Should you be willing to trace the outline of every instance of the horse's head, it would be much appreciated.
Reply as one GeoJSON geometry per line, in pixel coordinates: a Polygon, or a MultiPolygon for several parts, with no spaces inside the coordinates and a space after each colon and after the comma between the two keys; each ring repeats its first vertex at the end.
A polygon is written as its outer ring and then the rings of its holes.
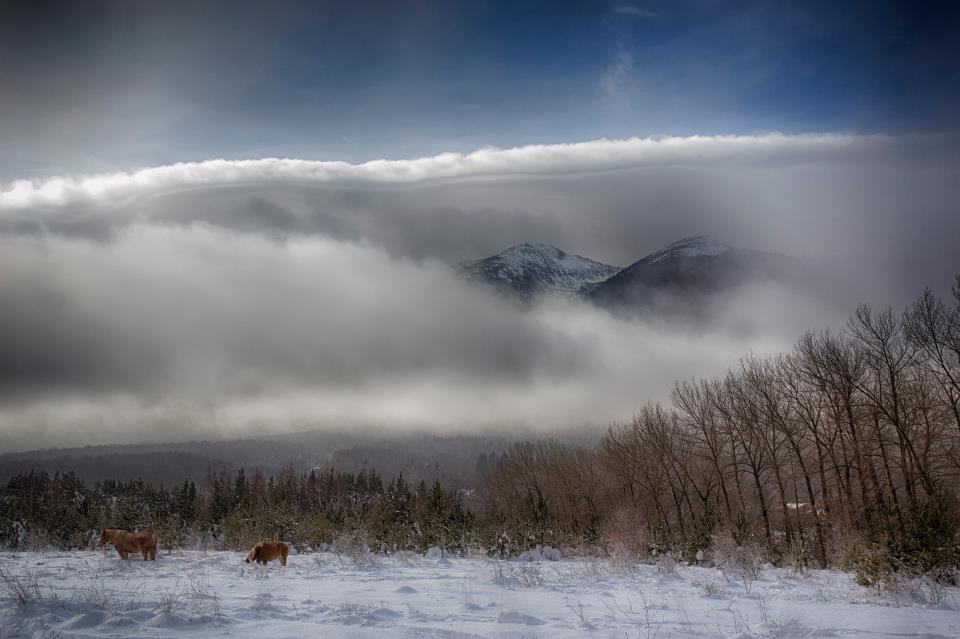
{"type": "Polygon", "coordinates": [[[110,542],[109,530],[105,529],[102,532],[98,545],[98,547],[102,547],[110,542]]]}

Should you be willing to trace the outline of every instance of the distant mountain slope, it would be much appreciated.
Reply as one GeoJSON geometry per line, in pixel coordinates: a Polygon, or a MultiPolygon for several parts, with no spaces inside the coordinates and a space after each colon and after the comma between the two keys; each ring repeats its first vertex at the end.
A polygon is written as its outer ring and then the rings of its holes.
{"type": "MultiPolygon", "coordinates": [[[[0,485],[19,473],[34,470],[50,473],[73,471],[87,483],[108,479],[127,480],[138,478],[153,484],[177,485],[188,479],[203,483],[209,471],[246,469],[250,473],[259,470],[269,475],[290,467],[302,472],[332,469],[356,473],[365,468],[374,469],[387,479],[401,473],[409,481],[442,479],[454,487],[475,486],[483,463],[491,463],[516,440],[531,436],[524,432],[513,434],[442,434],[426,432],[396,433],[370,425],[350,431],[317,431],[236,439],[146,444],[108,445],[0,453],[0,485]]],[[[593,441],[591,432],[565,434],[571,442],[593,441]]]]}
{"type": "Polygon", "coordinates": [[[635,313],[654,311],[662,312],[681,311],[695,314],[702,309],[711,297],[747,284],[768,282],[805,288],[815,280],[811,263],[802,259],[779,254],[750,250],[735,249],[707,237],[698,236],[682,239],[641,259],[585,292],[585,297],[596,305],[616,311],[635,313]]]}
{"type": "Polygon", "coordinates": [[[643,258],[626,269],[637,267],[641,264],[654,264],[682,258],[715,257],[731,252],[733,248],[708,236],[694,236],[681,239],[643,258]]]}
{"type": "Polygon", "coordinates": [[[504,292],[528,301],[544,294],[576,295],[607,279],[619,271],[619,267],[608,265],[577,255],[567,253],[551,245],[522,243],[511,247],[496,255],[462,265],[459,271],[468,279],[492,285],[504,292]]]}

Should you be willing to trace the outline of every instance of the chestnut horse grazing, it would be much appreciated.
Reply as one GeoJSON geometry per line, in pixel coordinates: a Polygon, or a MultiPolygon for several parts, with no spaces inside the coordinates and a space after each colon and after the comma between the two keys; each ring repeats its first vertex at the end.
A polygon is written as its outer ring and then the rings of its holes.
{"type": "Polygon", "coordinates": [[[112,543],[122,559],[127,560],[130,553],[141,553],[145,561],[149,559],[155,561],[157,556],[157,537],[148,530],[142,530],[138,532],[130,532],[118,529],[105,529],[102,533],[98,546],[102,547],[108,543],[112,543]]]}
{"type": "Polygon", "coordinates": [[[287,544],[281,541],[270,541],[257,543],[243,561],[248,563],[255,562],[265,565],[270,561],[278,559],[282,566],[286,566],[287,562],[288,550],[287,544]]]}

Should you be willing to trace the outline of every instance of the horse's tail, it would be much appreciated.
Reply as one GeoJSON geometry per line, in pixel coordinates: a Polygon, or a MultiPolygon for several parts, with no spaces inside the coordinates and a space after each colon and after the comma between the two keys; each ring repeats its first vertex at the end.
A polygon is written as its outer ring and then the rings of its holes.
{"type": "Polygon", "coordinates": [[[148,528],[146,531],[149,535],[150,544],[149,546],[149,550],[152,560],[156,560],[157,554],[158,544],[158,540],[157,536],[153,531],[148,528]]]}
{"type": "Polygon", "coordinates": [[[141,544],[141,548],[150,555],[152,560],[156,560],[158,540],[156,534],[148,526],[139,530],[137,534],[145,537],[144,541],[141,544]]]}

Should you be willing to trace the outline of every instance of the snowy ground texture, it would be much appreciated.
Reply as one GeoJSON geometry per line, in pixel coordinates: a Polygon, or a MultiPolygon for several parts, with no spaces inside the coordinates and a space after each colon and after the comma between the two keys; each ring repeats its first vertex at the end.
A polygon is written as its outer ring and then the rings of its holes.
{"type": "Polygon", "coordinates": [[[111,550],[37,553],[2,553],[0,568],[28,586],[37,585],[40,599],[18,604],[11,596],[9,578],[0,588],[0,637],[213,637],[450,638],[492,637],[518,639],[573,637],[631,638],[802,637],[960,637],[960,590],[952,587],[937,593],[938,603],[917,603],[916,597],[877,593],[857,586],[849,575],[824,570],[798,575],[786,570],[765,568],[756,581],[728,579],[717,569],[693,566],[613,566],[604,560],[575,559],[535,562],[496,562],[489,559],[404,555],[348,558],[329,553],[294,554],[285,569],[274,563],[264,570],[242,562],[243,552],[186,552],[162,554],[157,562],[120,561],[111,550]]]}

